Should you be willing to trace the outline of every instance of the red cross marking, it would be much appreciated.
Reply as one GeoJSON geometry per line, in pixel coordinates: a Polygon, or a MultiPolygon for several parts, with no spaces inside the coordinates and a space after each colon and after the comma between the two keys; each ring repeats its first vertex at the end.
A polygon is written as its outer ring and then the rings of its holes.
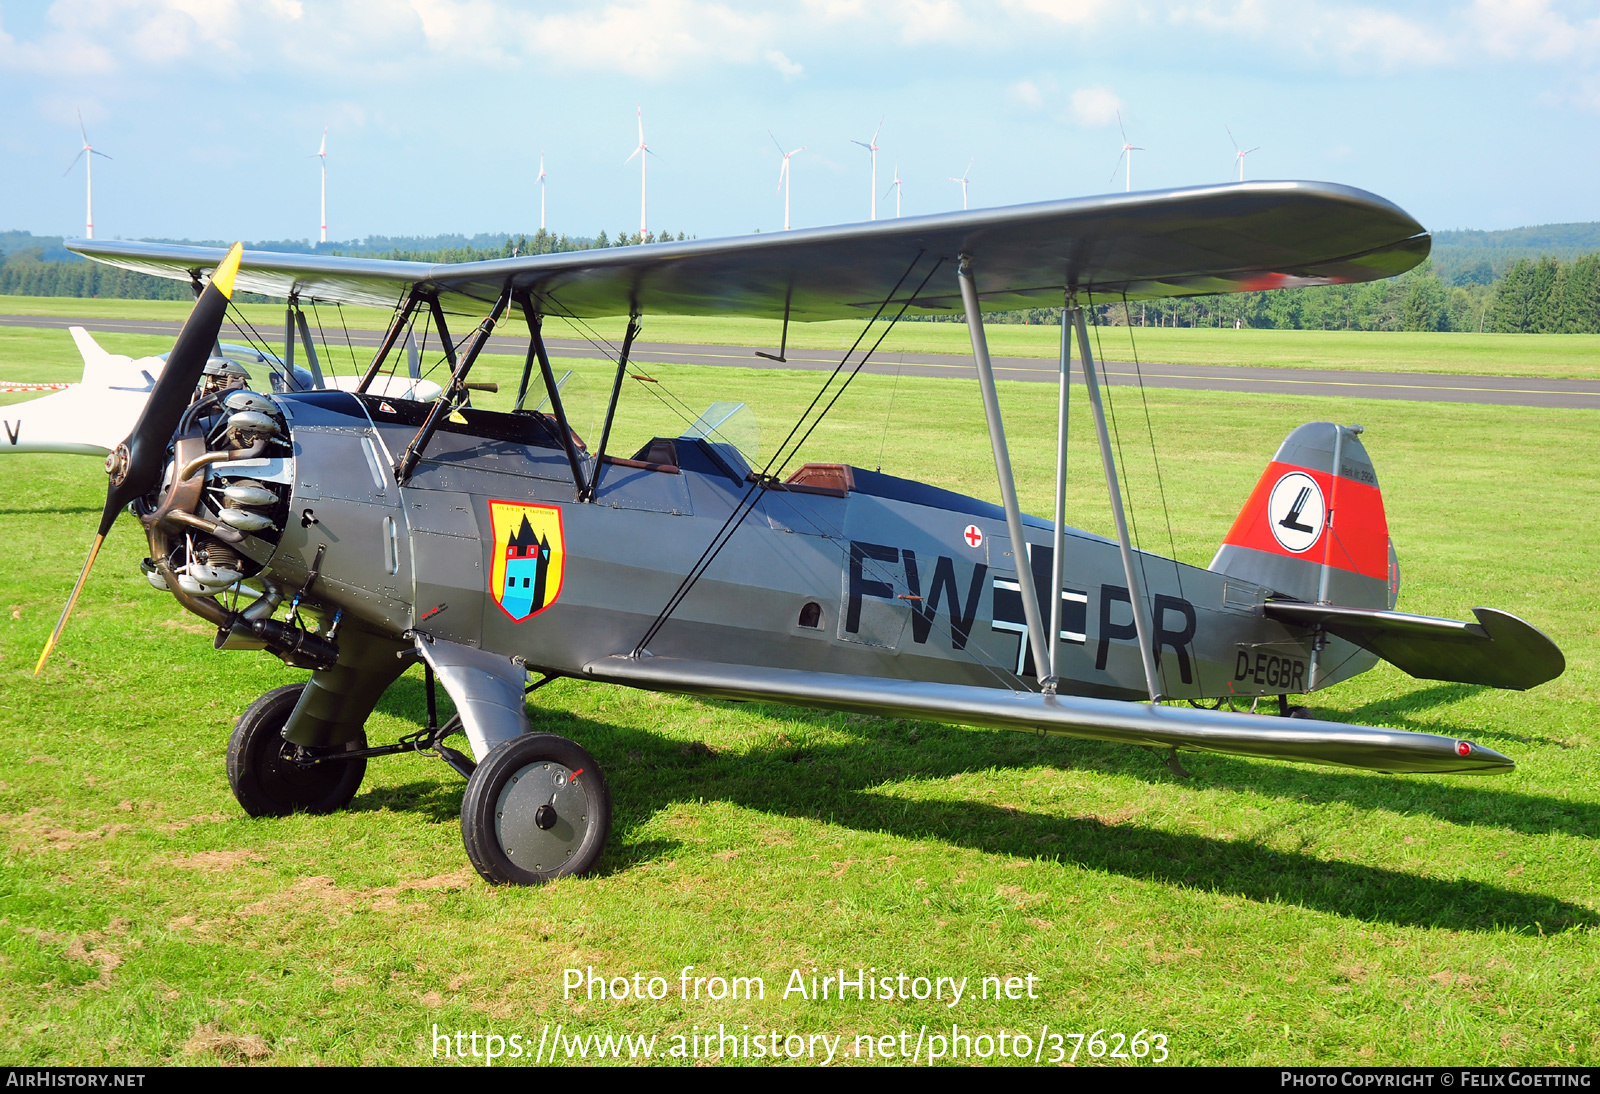
{"type": "Polygon", "coordinates": [[[964,538],[970,547],[975,549],[983,543],[983,534],[979,528],[975,525],[968,525],[963,534],[964,538]]]}

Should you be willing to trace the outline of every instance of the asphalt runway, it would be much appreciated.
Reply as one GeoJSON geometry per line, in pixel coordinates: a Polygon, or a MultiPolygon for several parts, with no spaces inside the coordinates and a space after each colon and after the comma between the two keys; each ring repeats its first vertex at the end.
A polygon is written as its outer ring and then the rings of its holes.
{"type": "MultiPolygon", "coordinates": [[[[1204,365],[1179,365],[1144,361],[1137,370],[1146,387],[1270,394],[1317,395],[1400,400],[1589,409],[1600,409],[1600,381],[1514,377],[1204,365]]],[[[728,346],[636,342],[631,359],[643,370],[652,364],[689,364],[771,369],[829,370],[838,363],[839,352],[791,349],[782,363],[756,356],[754,349],[728,346]]],[[[864,369],[875,374],[975,379],[975,369],[969,357],[924,353],[880,353],[864,369]]],[[[74,325],[96,332],[175,337],[182,324],[178,321],[45,317],[0,315],[0,325],[63,330],[74,325]]],[[[1054,383],[1058,363],[1043,358],[993,357],[997,378],[1054,383]]],[[[551,356],[584,359],[610,359],[606,350],[580,339],[546,338],[551,356]]],[[[530,346],[527,336],[506,335],[493,336],[487,352],[524,355],[530,346]]],[[[1113,384],[1126,385],[1138,380],[1132,362],[1102,361],[1102,372],[1113,384]]],[[[349,342],[359,349],[374,349],[382,339],[381,331],[351,330],[349,342]]],[[[344,330],[329,330],[329,350],[337,363],[344,346],[344,330]]],[[[283,336],[279,327],[259,331],[272,345],[283,336]]],[[[246,340],[225,326],[224,341],[246,340]]],[[[1082,379],[1076,361],[1073,375],[1082,379]]]]}

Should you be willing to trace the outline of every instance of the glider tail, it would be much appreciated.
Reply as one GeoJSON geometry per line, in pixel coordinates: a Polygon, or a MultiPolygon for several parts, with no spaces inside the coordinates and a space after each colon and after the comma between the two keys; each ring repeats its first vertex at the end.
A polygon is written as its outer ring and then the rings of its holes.
{"type": "Polygon", "coordinates": [[[1393,609],[1398,596],[1399,571],[1388,530],[1379,484],[1370,459],[1359,438],[1361,427],[1319,422],[1299,426],[1288,435],[1265,470],[1210,565],[1210,570],[1254,582],[1283,596],[1302,601],[1382,610],[1393,609]]]}

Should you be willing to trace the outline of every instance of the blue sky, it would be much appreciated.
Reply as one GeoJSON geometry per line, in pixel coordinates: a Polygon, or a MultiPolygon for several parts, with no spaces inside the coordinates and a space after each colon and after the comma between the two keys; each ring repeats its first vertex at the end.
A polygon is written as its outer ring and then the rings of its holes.
{"type": "Polygon", "coordinates": [[[973,207],[1121,190],[1119,110],[1133,144],[1135,190],[1236,178],[1234,136],[1248,149],[1247,178],[1318,178],[1365,187],[1397,202],[1433,229],[1600,220],[1600,7],[1543,0],[1418,4],[1233,2],[1154,4],[1092,0],[824,0],[776,5],[676,1],[518,4],[489,0],[67,0],[30,4],[0,0],[0,227],[71,236],[83,232],[83,165],[62,176],[78,148],[78,110],[95,145],[115,158],[94,162],[98,237],[315,238],[318,222],[317,141],[328,126],[329,238],[536,229],[540,148],[547,158],[549,227],[581,236],[639,226],[636,107],[642,103],[649,146],[649,227],[712,236],[782,228],[778,140],[794,149],[792,207],[795,227],[867,219],[870,159],[860,147],[883,118],[878,161],[878,215],[893,215],[889,185],[898,166],[906,215],[960,208],[958,177],[969,164],[973,207]]]}

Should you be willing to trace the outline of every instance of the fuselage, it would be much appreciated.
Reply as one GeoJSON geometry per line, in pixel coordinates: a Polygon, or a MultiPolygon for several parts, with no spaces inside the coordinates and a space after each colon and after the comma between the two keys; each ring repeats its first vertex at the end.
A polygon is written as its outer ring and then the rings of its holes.
{"type": "MultiPolygon", "coordinates": [[[[266,562],[266,575],[298,588],[321,551],[313,598],[395,635],[414,631],[523,658],[530,668],[575,675],[597,659],[634,650],[754,484],[733,446],[691,438],[657,439],[637,460],[606,460],[592,501],[580,501],[568,459],[545,416],[469,410],[436,433],[406,486],[396,486],[391,468],[427,412],[424,404],[326,392],[277,397],[293,441],[293,493],[284,534],[266,562]]],[[[1037,686],[1016,580],[1016,553],[999,506],[908,480],[828,465],[794,484],[769,488],[646,646],[650,654],[868,676],[1016,688],[1037,686]]],[[[1247,696],[1306,690],[1312,636],[1261,616],[1269,589],[1151,554],[1140,554],[1165,696],[1176,698],[1247,696]]],[[[1058,669],[1063,692],[1115,698],[1147,698],[1126,579],[1114,541],[1068,529],[1058,669]]],[[[1049,588],[1051,526],[1030,516],[1027,549],[1038,589],[1049,588]]],[[[1372,657],[1353,648],[1325,652],[1324,685],[1371,667],[1372,657]]],[[[592,476],[593,458],[583,454],[582,471],[592,476]]]]}

